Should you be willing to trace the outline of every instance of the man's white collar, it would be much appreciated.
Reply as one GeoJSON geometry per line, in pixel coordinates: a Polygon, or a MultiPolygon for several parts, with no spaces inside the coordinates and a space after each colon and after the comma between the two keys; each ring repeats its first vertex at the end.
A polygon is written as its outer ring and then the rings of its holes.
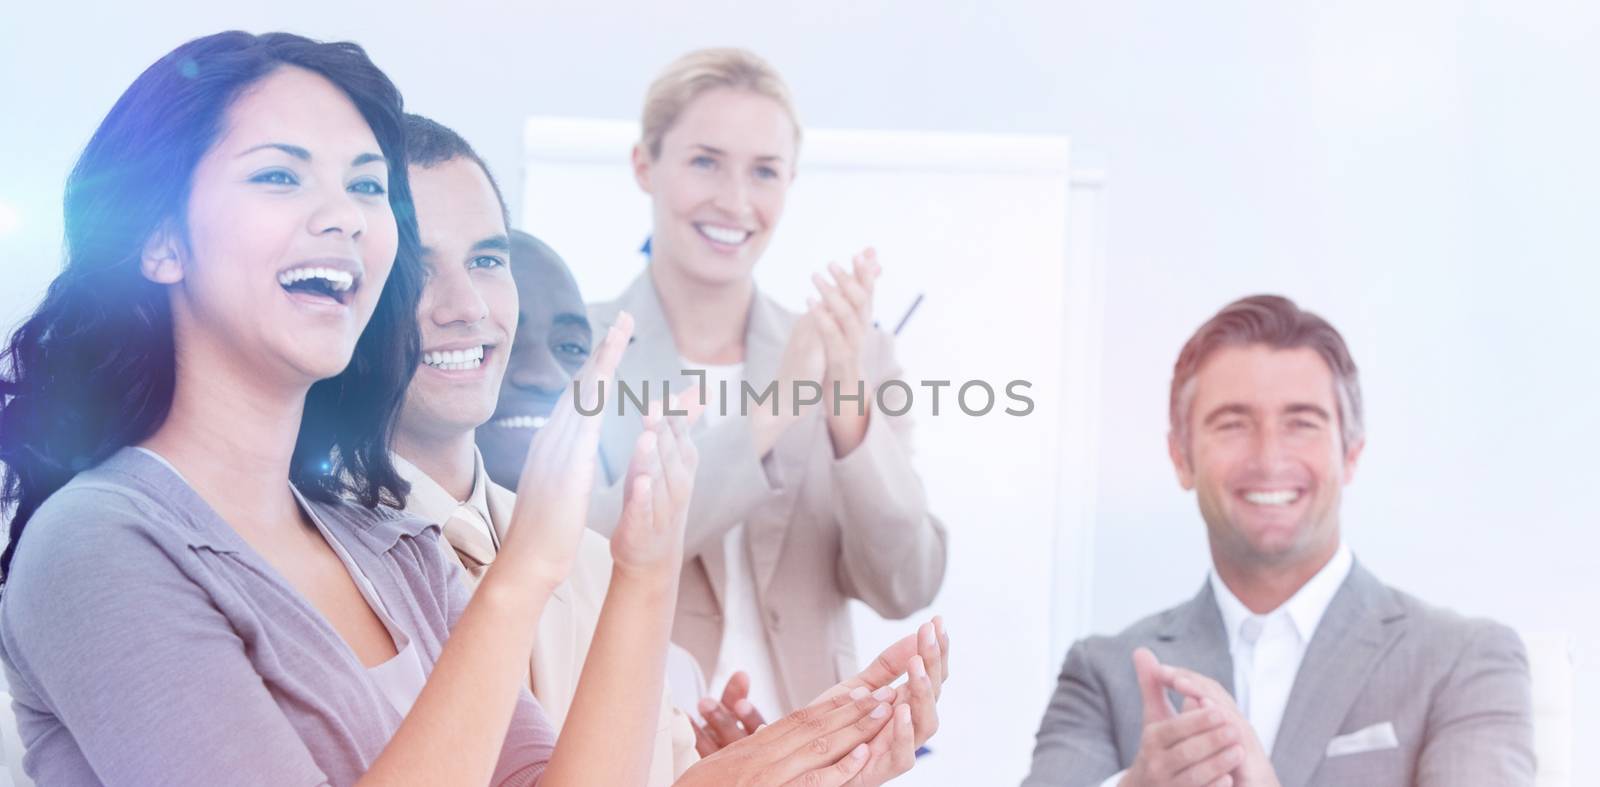
{"type": "Polygon", "coordinates": [[[1285,612],[1301,637],[1301,642],[1309,642],[1327,609],[1353,567],[1353,554],[1342,540],[1333,557],[1308,581],[1277,609],[1258,616],[1247,608],[1221,579],[1214,566],[1210,574],[1209,580],[1227,632],[1231,641],[1239,636],[1244,622],[1253,617],[1270,617],[1281,610],[1285,612]]]}

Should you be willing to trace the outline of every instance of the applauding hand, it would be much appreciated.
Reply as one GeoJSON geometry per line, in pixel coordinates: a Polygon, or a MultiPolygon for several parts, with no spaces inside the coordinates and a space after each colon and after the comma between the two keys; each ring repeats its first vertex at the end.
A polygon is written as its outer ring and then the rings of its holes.
{"type": "Polygon", "coordinates": [[[1143,702],[1144,724],[1139,749],[1132,764],[1120,782],[1121,787],[1197,787],[1239,787],[1234,774],[1244,757],[1241,732],[1224,713],[1213,707],[1207,707],[1198,702],[1186,701],[1182,713],[1174,709],[1165,694],[1175,676],[1173,668],[1161,665],[1151,650],[1141,648],[1135,651],[1133,658],[1143,702]]]}
{"type": "Polygon", "coordinates": [[[866,390],[862,360],[867,339],[872,329],[872,306],[874,285],[881,272],[874,249],[868,248],[855,256],[849,271],[832,262],[827,268],[832,279],[813,273],[812,280],[818,291],[818,298],[808,299],[808,316],[814,320],[825,353],[824,402],[828,403],[828,425],[837,458],[847,455],[864,439],[870,410],[866,405],[872,392],[866,390]],[[839,395],[850,396],[863,393],[862,400],[845,405],[835,400],[836,388],[839,395]]]}
{"type": "Polygon", "coordinates": [[[1218,714],[1240,743],[1241,761],[1234,773],[1233,787],[1280,787],[1268,753],[1262,745],[1254,730],[1227,690],[1210,678],[1180,667],[1166,667],[1164,677],[1169,687],[1184,696],[1184,708],[1201,708],[1210,713],[1218,714]]]}
{"type": "Polygon", "coordinates": [[[913,768],[916,750],[938,730],[937,700],[948,673],[949,638],[940,618],[935,618],[881,652],[865,670],[827,690],[806,708],[776,724],[763,726],[755,709],[742,707],[749,678],[737,672],[724,692],[722,704],[706,699],[701,706],[708,725],[697,732],[706,768],[702,775],[692,768],[678,786],[702,784],[688,779],[690,775],[720,778],[731,784],[776,785],[791,783],[856,787],[875,787],[913,768]],[[775,727],[815,718],[814,709],[839,708],[852,701],[861,709],[873,707],[860,731],[871,733],[855,739],[854,748],[820,748],[823,742],[812,739],[806,752],[775,744],[775,727]],[[791,776],[798,764],[811,767],[799,777],[791,776]],[[892,686],[902,676],[909,676],[899,687],[892,686]]]}
{"type": "Polygon", "coordinates": [[[637,440],[626,478],[624,509],[617,528],[611,538],[611,548],[616,571],[648,579],[675,581],[682,564],[685,526],[698,460],[696,448],[689,435],[689,416],[666,414],[665,402],[651,402],[643,417],[645,429],[637,440]]]}
{"type": "Polygon", "coordinates": [[[585,523],[596,470],[598,444],[604,409],[598,408],[604,386],[611,380],[632,333],[633,318],[624,311],[575,378],[572,388],[564,392],[547,424],[534,437],[517,486],[517,497],[512,519],[497,567],[512,566],[533,572],[535,581],[553,590],[570,574],[585,523]],[[577,406],[580,401],[585,411],[601,410],[594,415],[583,415],[577,406]]]}
{"type": "Polygon", "coordinates": [[[748,736],[766,723],[763,716],[748,699],[751,680],[748,674],[742,671],[735,671],[730,677],[719,700],[708,697],[700,699],[698,710],[705,723],[694,723],[697,750],[701,757],[705,757],[748,736]]]}

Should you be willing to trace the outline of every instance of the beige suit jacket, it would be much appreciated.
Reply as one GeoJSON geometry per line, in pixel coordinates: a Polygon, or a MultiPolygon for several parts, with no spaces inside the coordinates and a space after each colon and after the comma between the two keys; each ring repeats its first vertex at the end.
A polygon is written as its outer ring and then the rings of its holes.
{"type": "MultiPolygon", "coordinates": [[[[607,539],[587,530],[570,577],[554,591],[541,617],[531,660],[531,689],[558,730],[564,724],[572,705],[586,655],[590,648],[609,583],[612,564],[607,539]]],[[[689,720],[664,695],[651,763],[648,787],[665,787],[698,759],[689,720]]],[[[396,456],[397,470],[413,486],[404,510],[441,525],[453,514],[458,504],[444,489],[406,460],[396,456]]],[[[503,539],[514,509],[516,494],[485,479],[490,521],[503,539]]],[[[460,559],[453,549],[449,556],[460,559]]]]}
{"type": "MultiPolygon", "coordinates": [[[[693,434],[701,458],[687,526],[686,557],[672,639],[691,652],[707,675],[714,674],[722,637],[726,567],[722,544],[727,531],[743,521],[765,629],[771,646],[784,714],[859,670],[847,601],[858,598],[887,618],[902,619],[931,604],[941,585],[946,565],[946,529],[928,510],[924,487],[911,462],[911,418],[887,416],[874,405],[864,443],[842,459],[835,459],[822,408],[816,407],[789,428],[769,454],[758,458],[748,418],[738,416],[739,393],[729,388],[729,417],[709,429],[698,423],[693,434]]],[[[656,399],[663,380],[684,391],[695,379],[682,375],[680,357],[647,269],[616,301],[590,307],[590,318],[598,335],[610,326],[622,309],[635,319],[634,337],[615,376],[635,389],[647,380],[656,399]]],[[[609,535],[618,520],[622,503],[621,480],[643,424],[633,408],[619,418],[612,389],[601,443],[603,476],[591,509],[590,526],[609,535]]],[[[759,389],[774,379],[789,336],[798,316],[757,292],[746,329],[745,379],[759,389]]],[[[864,359],[868,398],[879,382],[901,376],[888,335],[874,331],[864,359]]],[[[780,402],[790,402],[790,392],[779,392],[780,402]]],[[[710,392],[707,402],[715,406],[718,392],[710,392]]]]}

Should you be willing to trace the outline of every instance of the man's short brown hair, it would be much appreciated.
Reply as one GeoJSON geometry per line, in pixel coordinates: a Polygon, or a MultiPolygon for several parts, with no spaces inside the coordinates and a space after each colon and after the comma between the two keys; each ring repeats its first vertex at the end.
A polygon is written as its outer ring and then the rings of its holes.
{"type": "Polygon", "coordinates": [[[1301,308],[1290,299],[1275,295],[1253,295],[1230,303],[1200,327],[1184,346],[1175,365],[1170,392],[1169,426],[1181,445],[1187,450],[1190,426],[1189,410],[1193,400],[1195,376],[1208,358],[1221,348],[1259,344],[1276,349],[1312,348],[1325,361],[1333,375],[1343,443],[1346,450],[1364,437],[1363,410],[1357,368],[1341,335],[1323,318],[1301,308]]]}

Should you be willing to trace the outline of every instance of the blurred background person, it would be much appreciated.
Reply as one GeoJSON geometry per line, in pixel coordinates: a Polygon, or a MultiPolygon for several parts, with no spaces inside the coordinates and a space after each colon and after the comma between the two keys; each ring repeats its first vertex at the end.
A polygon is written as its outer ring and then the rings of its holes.
{"type": "Polygon", "coordinates": [[[510,273],[518,294],[518,312],[514,322],[515,338],[507,355],[505,372],[491,417],[476,430],[476,442],[490,479],[502,486],[514,484],[535,433],[548,422],[560,397],[591,354],[594,335],[579,288],[564,260],[542,240],[514,228],[510,233],[510,273]]]}
{"type": "MultiPolygon", "coordinates": [[[[591,307],[590,323],[603,329],[625,311],[636,318],[635,340],[617,380],[654,386],[690,384],[680,370],[703,369],[707,407],[693,432],[701,453],[701,482],[691,514],[673,639],[693,654],[717,689],[741,669],[749,672],[749,701],[760,714],[781,715],[855,670],[856,658],[847,599],[860,599],[886,618],[903,618],[930,604],[942,583],[946,561],[946,529],[928,510],[925,491],[910,459],[910,419],[883,414],[872,400],[877,383],[900,375],[889,337],[872,326],[872,290],[881,269],[870,250],[813,278],[816,294],[806,314],[793,314],[756,289],[752,273],[782,217],[786,193],[796,173],[801,131],[785,84],[767,63],[746,50],[712,49],[689,53],[669,65],[652,84],[645,98],[641,138],[633,150],[634,175],[654,207],[648,266],[619,299],[591,307]],[[792,398],[796,381],[810,381],[824,392],[822,404],[796,412],[792,398]],[[743,411],[740,396],[746,383],[758,392],[776,383],[778,402],[743,411]],[[864,391],[855,401],[834,402],[835,383],[846,397],[864,391]]],[[[601,439],[606,488],[598,494],[591,523],[603,531],[620,502],[618,482],[636,427],[619,418],[601,439]]]]}

